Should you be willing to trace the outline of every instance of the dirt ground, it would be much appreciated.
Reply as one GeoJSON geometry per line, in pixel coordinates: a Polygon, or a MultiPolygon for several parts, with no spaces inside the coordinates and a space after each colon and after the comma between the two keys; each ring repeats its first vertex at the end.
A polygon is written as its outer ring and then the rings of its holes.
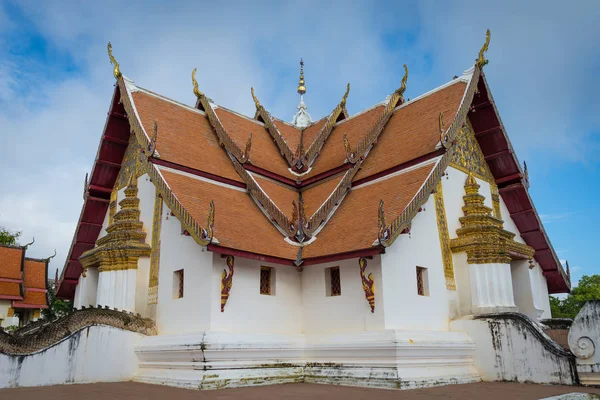
{"type": "Polygon", "coordinates": [[[124,383],[105,383],[26,388],[4,389],[0,390],[0,399],[21,400],[76,400],[136,400],[140,399],[157,400],[231,400],[242,399],[255,400],[276,399],[345,400],[432,399],[480,399],[491,400],[500,399],[505,400],[536,399],[574,392],[586,392],[600,395],[600,388],[595,388],[509,383],[481,383],[445,386],[425,389],[399,390],[374,389],[312,384],[292,384],[218,390],[214,391],[199,391],[136,383],[126,382],[124,383]]]}

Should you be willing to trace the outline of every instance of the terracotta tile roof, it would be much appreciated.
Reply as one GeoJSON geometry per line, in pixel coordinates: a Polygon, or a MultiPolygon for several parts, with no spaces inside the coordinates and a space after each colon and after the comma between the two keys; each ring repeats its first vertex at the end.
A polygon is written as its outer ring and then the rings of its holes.
{"type": "Polygon", "coordinates": [[[25,275],[23,284],[25,288],[31,288],[46,289],[46,265],[45,261],[28,259],[26,257],[24,268],[25,275]]]}
{"type": "MultiPolygon", "coordinates": [[[[439,135],[439,113],[443,111],[446,129],[454,118],[463,97],[467,84],[461,81],[456,81],[456,83],[406,105],[395,112],[386,125],[376,144],[372,149],[354,180],[363,178],[414,159],[433,151],[440,140],[439,135]]],[[[351,145],[357,142],[349,138],[351,145]]]]}
{"type": "Polygon", "coordinates": [[[168,171],[162,170],[161,172],[168,184],[183,206],[196,220],[202,224],[206,221],[210,201],[214,200],[215,208],[214,235],[220,241],[220,246],[293,260],[296,256],[297,248],[285,242],[283,235],[278,231],[259,209],[248,193],[203,181],[168,171]]]}
{"type": "Polygon", "coordinates": [[[356,147],[359,141],[365,136],[381,114],[384,106],[378,106],[374,108],[354,117],[344,121],[338,125],[335,126],[329,138],[324,145],[320,154],[313,165],[312,170],[303,178],[305,179],[318,174],[332,169],[344,164],[345,158],[345,151],[343,137],[345,132],[352,148],[356,147]]]}
{"type": "Polygon", "coordinates": [[[432,163],[421,167],[378,182],[351,190],[323,229],[317,236],[317,240],[305,248],[303,256],[307,258],[371,248],[373,243],[377,239],[378,229],[378,207],[380,199],[385,202],[386,221],[389,223],[401,213],[420,188],[435,165],[432,163]]]}
{"type": "Polygon", "coordinates": [[[4,282],[0,281],[0,296],[20,296],[20,284],[15,282],[4,282]]]}
{"type": "Polygon", "coordinates": [[[253,176],[259,185],[267,195],[286,216],[291,220],[293,207],[292,206],[292,200],[298,202],[299,195],[298,191],[292,189],[287,186],[278,183],[272,180],[264,178],[255,174],[253,176]]]}
{"type": "Polygon", "coordinates": [[[276,127],[285,140],[288,146],[294,154],[299,144],[302,132],[301,129],[297,128],[286,123],[278,119],[274,119],[273,122],[276,127]]]}
{"type": "Polygon", "coordinates": [[[309,148],[316,138],[318,134],[327,121],[327,117],[325,117],[315,122],[303,131],[303,143],[305,151],[309,148]]]}
{"type": "MultiPolygon", "coordinates": [[[[288,165],[285,159],[280,153],[270,134],[263,124],[243,117],[237,114],[222,108],[217,108],[215,111],[224,128],[240,149],[244,149],[250,133],[253,133],[251,150],[249,160],[251,164],[283,176],[289,177],[293,176],[288,171],[288,165]]],[[[225,152],[221,149],[224,154],[225,152]]]]}
{"type": "Polygon", "coordinates": [[[8,247],[0,246],[0,278],[18,279],[22,279],[22,266],[24,249],[20,247],[8,247]]]}
{"type": "MultiPolygon", "coordinates": [[[[25,290],[23,302],[21,303],[29,305],[38,305],[43,306],[39,308],[47,308],[47,294],[43,292],[33,291],[29,291],[25,290]]],[[[19,304],[14,304],[15,308],[19,306],[19,304]]]]}
{"type": "Polygon", "coordinates": [[[335,189],[344,176],[343,172],[331,178],[320,182],[318,184],[303,191],[303,199],[305,203],[305,208],[307,217],[310,218],[325,201],[335,189]]]}
{"type": "Polygon", "coordinates": [[[162,159],[178,164],[241,182],[243,182],[234,169],[224,149],[219,145],[217,137],[205,115],[199,113],[161,98],[137,90],[132,96],[145,131],[152,136],[154,121],[158,122],[157,150],[162,159]]]}

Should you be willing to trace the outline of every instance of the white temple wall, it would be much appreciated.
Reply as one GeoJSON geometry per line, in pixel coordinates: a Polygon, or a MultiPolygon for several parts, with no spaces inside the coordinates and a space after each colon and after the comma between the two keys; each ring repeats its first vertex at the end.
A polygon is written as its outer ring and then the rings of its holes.
{"type": "MultiPolygon", "coordinates": [[[[148,175],[144,174],[138,178],[138,197],[140,200],[140,219],[143,223],[143,229],[147,234],[145,241],[147,244],[152,245],[152,235],[153,223],[154,205],[156,193],[156,189],[154,185],[150,180],[148,175]]],[[[138,265],[136,277],[135,306],[135,311],[144,316],[148,316],[147,311],[148,295],[150,264],[150,257],[141,257],[138,261],[138,265]]]]}
{"type": "Polygon", "coordinates": [[[223,270],[230,271],[226,265],[226,259],[219,254],[214,253],[213,261],[210,296],[210,310],[211,330],[235,333],[267,333],[274,334],[302,332],[302,302],[301,275],[294,266],[276,264],[235,256],[233,281],[229,297],[223,313],[221,310],[221,282],[223,270]],[[274,268],[271,277],[271,295],[260,294],[260,272],[261,266],[274,268]]]}
{"type": "Polygon", "coordinates": [[[535,280],[538,279],[529,268],[529,262],[526,260],[519,260],[511,262],[511,270],[515,302],[515,303],[518,308],[518,311],[528,316],[534,320],[536,320],[540,317],[543,310],[537,308],[537,303],[534,299],[538,291],[539,282],[535,280]]]}
{"type": "Polygon", "coordinates": [[[80,275],[76,289],[74,300],[74,307],[79,308],[82,306],[95,306],[97,303],[97,294],[99,273],[97,268],[87,268],[86,276],[80,275]]]}
{"type": "Polygon", "coordinates": [[[501,216],[504,223],[504,229],[516,234],[514,240],[519,243],[526,243],[521,236],[519,230],[510,215],[510,213],[505,204],[501,195],[500,197],[500,202],[501,216]]]}
{"type": "Polygon", "coordinates": [[[431,195],[423,208],[412,221],[410,234],[401,234],[395,242],[386,249],[386,253],[381,256],[385,322],[385,329],[406,329],[448,331],[449,304],[438,232],[434,199],[431,195]],[[417,287],[417,267],[427,268],[424,283],[425,295],[419,295],[417,287]]]}
{"type": "Polygon", "coordinates": [[[136,281],[137,269],[129,269],[123,270],[105,271],[99,272],[97,300],[97,304],[101,306],[107,306],[120,310],[135,311],[136,281]]]}
{"type": "Polygon", "coordinates": [[[536,289],[534,293],[534,301],[537,309],[542,310],[542,315],[541,313],[540,319],[552,318],[551,313],[548,290],[547,281],[539,264],[535,261],[535,267],[530,270],[530,279],[532,280],[532,284],[536,289]]]}
{"type": "Polygon", "coordinates": [[[206,251],[206,248],[198,245],[191,236],[182,235],[181,222],[175,217],[170,215],[170,209],[163,203],[163,219],[161,225],[161,239],[158,300],[156,311],[156,322],[159,335],[167,334],[197,332],[210,329],[210,310],[212,296],[219,296],[211,292],[211,282],[213,253],[206,251]],[[184,270],[184,292],[182,298],[177,298],[174,287],[175,271],[184,270]]]}
{"type": "Polygon", "coordinates": [[[385,290],[383,286],[381,275],[381,256],[375,256],[371,259],[367,259],[366,275],[372,273],[375,285],[375,311],[372,313],[362,287],[362,282],[357,258],[321,264],[311,265],[304,267],[301,277],[302,289],[302,310],[303,332],[308,334],[354,332],[384,329],[384,301],[383,294],[385,290]],[[340,271],[341,295],[337,296],[328,296],[326,284],[326,268],[338,266],[340,271]]]}

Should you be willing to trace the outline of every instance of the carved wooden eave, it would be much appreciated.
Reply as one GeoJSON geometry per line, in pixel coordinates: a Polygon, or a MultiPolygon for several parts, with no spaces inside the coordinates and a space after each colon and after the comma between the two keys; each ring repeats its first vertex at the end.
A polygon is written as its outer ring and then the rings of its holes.
{"type": "Polygon", "coordinates": [[[294,152],[290,148],[285,140],[273,122],[273,120],[270,114],[260,103],[255,95],[253,87],[251,93],[255,103],[257,120],[261,120],[264,124],[279,149],[280,153],[286,160],[293,169],[295,161],[294,152]]]}
{"type": "Polygon", "coordinates": [[[340,102],[336,107],[329,115],[325,124],[317,135],[313,142],[306,151],[303,157],[303,162],[306,168],[311,167],[329,137],[336,123],[347,118],[346,102],[350,89],[350,85],[348,82],[346,91],[340,102]]]}

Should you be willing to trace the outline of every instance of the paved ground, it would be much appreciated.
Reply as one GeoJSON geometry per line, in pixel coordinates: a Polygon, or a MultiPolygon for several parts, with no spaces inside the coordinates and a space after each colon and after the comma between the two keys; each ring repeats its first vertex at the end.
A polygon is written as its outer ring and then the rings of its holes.
{"type": "Polygon", "coordinates": [[[288,399],[333,400],[340,399],[346,400],[431,399],[466,399],[505,400],[538,399],[565,393],[582,392],[600,394],[600,388],[589,388],[511,383],[482,383],[444,386],[435,388],[410,390],[395,390],[373,389],[311,384],[292,384],[233,389],[224,389],[213,391],[198,391],[135,383],[100,383],[96,384],[68,385],[46,387],[5,389],[0,390],[0,399],[21,400],[84,400],[192,400],[243,400],[288,399]]]}

